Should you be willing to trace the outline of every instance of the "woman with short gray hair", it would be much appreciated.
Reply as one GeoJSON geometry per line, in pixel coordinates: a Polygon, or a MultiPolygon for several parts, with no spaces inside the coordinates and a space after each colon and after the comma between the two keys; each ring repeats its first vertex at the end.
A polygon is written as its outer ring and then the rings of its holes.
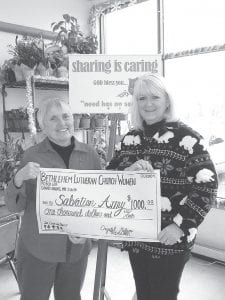
{"type": "Polygon", "coordinates": [[[24,211],[19,237],[17,256],[17,269],[18,279],[21,295],[21,300],[48,300],[53,285],[54,287],[55,300],[78,300],[82,298],[80,294],[86,270],[88,255],[91,248],[91,243],[89,239],[71,237],[66,234],[39,234],[36,213],[36,179],[39,173],[40,167],[48,168],[77,169],[84,169],[91,170],[100,169],[100,161],[97,153],[88,145],[77,141],[74,136],[74,130],[73,117],[70,106],[66,102],[56,98],[52,98],[44,100],[39,108],[38,117],[39,123],[46,137],[41,143],[37,144],[26,150],[19,169],[12,180],[9,184],[6,193],[6,204],[9,210],[13,212],[17,212],[24,211]]]}

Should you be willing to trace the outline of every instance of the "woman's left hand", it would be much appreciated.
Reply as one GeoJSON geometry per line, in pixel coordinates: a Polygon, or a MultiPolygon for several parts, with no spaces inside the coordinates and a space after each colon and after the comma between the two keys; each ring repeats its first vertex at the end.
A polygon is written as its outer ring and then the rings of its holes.
{"type": "Polygon", "coordinates": [[[166,227],[160,232],[158,236],[158,240],[162,243],[166,245],[172,245],[178,242],[181,242],[181,237],[184,236],[184,233],[174,222],[166,227]]]}
{"type": "Polygon", "coordinates": [[[152,166],[149,162],[150,161],[148,161],[141,159],[137,161],[131,165],[131,166],[124,169],[126,171],[144,171],[153,172],[154,170],[152,166]]]}

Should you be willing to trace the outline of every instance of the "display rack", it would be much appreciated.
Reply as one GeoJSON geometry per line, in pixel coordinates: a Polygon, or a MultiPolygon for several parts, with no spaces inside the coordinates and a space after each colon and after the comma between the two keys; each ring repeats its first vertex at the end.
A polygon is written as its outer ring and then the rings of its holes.
{"type": "MultiPolygon", "coordinates": [[[[56,79],[50,79],[38,78],[35,76],[36,77],[32,77],[31,79],[34,83],[36,89],[47,90],[64,90],[64,91],[68,90],[69,86],[69,84],[68,80],[62,79],[64,80],[56,79]]],[[[26,82],[24,81],[18,81],[16,82],[3,84],[3,86],[10,88],[26,88],[26,82]]]]}
{"type": "MultiPolygon", "coordinates": [[[[1,92],[3,101],[3,125],[4,139],[5,143],[7,140],[7,136],[9,132],[21,132],[23,133],[29,131],[26,127],[21,124],[20,123],[18,127],[14,126],[14,130],[10,127],[7,121],[6,99],[7,97],[7,89],[16,89],[14,88],[26,89],[26,82],[24,81],[17,81],[19,82],[7,83],[3,84],[1,92]]],[[[52,77],[50,78],[41,78],[33,77],[32,75],[31,79],[33,106],[34,106],[35,89],[42,90],[49,90],[68,91],[69,85],[69,84],[68,80],[64,79],[62,80],[57,78],[53,79],[52,77]]]]}
{"type": "MultiPolygon", "coordinates": [[[[10,83],[6,83],[2,85],[1,94],[2,92],[3,106],[3,124],[4,140],[6,143],[9,132],[21,132],[24,138],[24,133],[29,131],[28,126],[28,119],[18,119],[12,116],[12,112],[6,110],[7,104],[7,89],[26,89],[26,81],[20,81],[18,82],[10,83]]],[[[69,83],[68,80],[64,79],[50,77],[48,78],[40,78],[37,76],[32,76],[31,80],[33,107],[35,107],[34,103],[35,95],[35,90],[43,90],[68,91],[69,87],[69,83]]],[[[101,127],[75,128],[75,134],[79,132],[82,137],[82,141],[93,145],[92,137],[96,131],[104,131],[106,136],[106,126],[104,125],[101,127]]],[[[36,127],[39,132],[38,124],[36,119],[36,127]]]]}

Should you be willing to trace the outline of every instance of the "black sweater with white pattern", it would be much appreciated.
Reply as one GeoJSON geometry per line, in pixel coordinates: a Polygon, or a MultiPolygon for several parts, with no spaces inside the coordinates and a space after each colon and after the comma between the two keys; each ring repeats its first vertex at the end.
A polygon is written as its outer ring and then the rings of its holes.
{"type": "Polygon", "coordinates": [[[126,250],[141,251],[149,251],[155,254],[168,255],[172,255],[182,253],[193,246],[198,227],[210,209],[212,204],[216,197],[218,183],[215,169],[208,152],[205,147],[203,139],[199,134],[182,122],[169,122],[162,121],[151,126],[144,124],[144,130],[133,130],[127,133],[123,138],[113,158],[106,169],[123,170],[131,165],[136,161],[142,159],[149,161],[154,169],[160,169],[161,194],[161,227],[162,229],[174,222],[183,230],[184,235],[179,242],[171,246],[167,246],[158,242],[151,243],[139,242],[124,242],[122,247],[126,250]]]}

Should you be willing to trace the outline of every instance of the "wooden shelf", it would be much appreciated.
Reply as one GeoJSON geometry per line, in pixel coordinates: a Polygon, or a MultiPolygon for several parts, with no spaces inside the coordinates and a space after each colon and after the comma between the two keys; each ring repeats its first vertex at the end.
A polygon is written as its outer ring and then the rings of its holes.
{"type": "MultiPolygon", "coordinates": [[[[47,90],[62,90],[67,91],[69,88],[69,81],[64,79],[62,80],[58,78],[53,79],[55,78],[52,77],[48,78],[38,78],[34,76],[33,78],[34,80],[34,84],[36,89],[47,90]]],[[[7,83],[6,82],[5,87],[10,88],[25,88],[26,86],[26,82],[24,81],[20,81],[12,83],[7,83]]]]}

